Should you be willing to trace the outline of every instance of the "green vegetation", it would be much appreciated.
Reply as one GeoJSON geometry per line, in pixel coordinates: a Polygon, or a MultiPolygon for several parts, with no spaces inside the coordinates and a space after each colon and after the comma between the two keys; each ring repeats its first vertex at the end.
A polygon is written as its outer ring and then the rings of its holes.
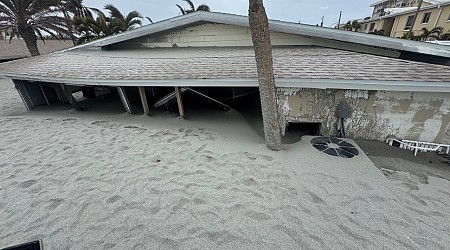
{"type": "Polygon", "coordinates": [[[198,11],[211,11],[209,6],[205,4],[202,4],[200,5],[196,8],[191,0],[182,0],[188,3],[189,7],[189,9],[185,9],[180,6],[181,5],[176,4],[176,5],[179,9],[181,14],[184,15],[198,11]]]}

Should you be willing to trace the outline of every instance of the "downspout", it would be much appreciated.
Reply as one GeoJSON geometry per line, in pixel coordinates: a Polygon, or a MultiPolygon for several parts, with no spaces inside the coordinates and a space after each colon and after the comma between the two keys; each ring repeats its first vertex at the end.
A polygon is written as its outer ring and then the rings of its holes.
{"type": "Polygon", "coordinates": [[[433,27],[433,29],[437,27],[437,24],[441,16],[443,8],[442,9],[440,3],[438,6],[438,10],[439,8],[440,10],[436,19],[435,23],[433,27]]]}

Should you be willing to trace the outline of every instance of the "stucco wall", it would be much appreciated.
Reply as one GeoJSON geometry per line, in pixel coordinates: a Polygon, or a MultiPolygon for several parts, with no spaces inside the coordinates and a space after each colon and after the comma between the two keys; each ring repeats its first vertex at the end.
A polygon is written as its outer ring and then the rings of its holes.
{"type": "Polygon", "coordinates": [[[323,89],[308,89],[278,88],[279,103],[283,121],[292,122],[322,122],[321,133],[327,136],[337,136],[336,126],[337,122],[336,109],[339,103],[346,101],[351,108],[351,118],[346,119],[346,130],[348,137],[360,139],[375,140],[383,140],[389,135],[393,135],[399,138],[435,142],[450,142],[448,127],[450,120],[450,93],[428,93],[350,90],[323,89]]]}

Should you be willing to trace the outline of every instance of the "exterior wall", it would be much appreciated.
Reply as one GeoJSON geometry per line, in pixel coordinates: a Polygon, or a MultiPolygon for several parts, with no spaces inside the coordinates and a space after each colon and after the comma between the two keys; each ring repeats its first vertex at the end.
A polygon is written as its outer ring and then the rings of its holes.
{"type": "MultiPolygon", "coordinates": [[[[447,5],[440,8],[436,8],[428,10],[421,10],[415,22],[413,32],[417,35],[422,33],[422,28],[432,29],[435,27],[443,27],[445,32],[448,32],[450,29],[450,23],[448,20],[450,13],[450,5],[447,5]],[[423,15],[431,11],[431,15],[428,23],[422,23],[423,15]]],[[[406,31],[404,30],[406,22],[407,22],[408,16],[414,15],[416,13],[410,13],[397,16],[396,21],[392,30],[391,35],[393,37],[401,37],[406,31]]]]}
{"type": "MultiPolygon", "coordinates": [[[[198,24],[200,25],[186,27],[178,30],[146,36],[110,46],[110,49],[142,49],[164,47],[203,47],[246,46],[253,46],[249,28],[238,26],[210,23],[198,24]]],[[[354,51],[369,54],[381,55],[396,58],[401,54],[399,52],[377,48],[356,44],[302,36],[277,32],[271,32],[271,40],[273,46],[300,46],[298,45],[317,46],[354,51]]]]}
{"type": "MultiPolygon", "coordinates": [[[[417,7],[419,2],[419,0],[388,0],[384,1],[381,1],[374,4],[369,5],[374,8],[372,15],[372,18],[376,18],[380,16],[383,16],[383,10],[387,8],[391,8],[412,7],[417,7]]],[[[431,5],[431,4],[425,1],[422,4],[423,7],[431,5]]]]}
{"type": "Polygon", "coordinates": [[[346,133],[350,138],[384,141],[389,134],[403,139],[450,143],[450,133],[449,129],[450,117],[450,93],[427,93],[353,90],[278,88],[278,95],[279,105],[282,115],[282,122],[322,122],[321,133],[326,136],[337,136],[337,123],[336,110],[339,103],[346,102],[351,108],[351,118],[346,119],[346,133]]]}
{"type": "MultiPolygon", "coordinates": [[[[245,27],[229,25],[207,23],[202,25],[193,26],[182,29],[150,36],[134,39],[123,45],[133,47],[153,48],[158,47],[188,47],[223,46],[252,46],[252,42],[250,29],[245,27]]],[[[313,39],[284,33],[272,32],[271,37],[274,46],[279,45],[313,45],[313,39]]]]}
{"type": "MultiPolygon", "coordinates": [[[[421,10],[415,22],[413,31],[416,36],[422,33],[422,28],[426,28],[430,30],[436,27],[440,27],[444,28],[444,33],[450,32],[450,5],[443,6],[436,6],[436,8],[428,9],[421,10]],[[422,21],[424,14],[430,12],[431,12],[430,20],[426,23],[422,23],[422,21]]],[[[415,15],[415,12],[409,12],[393,17],[389,18],[377,19],[366,21],[361,23],[362,29],[359,30],[359,32],[368,33],[370,32],[370,24],[375,23],[374,30],[384,30],[386,31],[385,35],[388,35],[392,37],[396,37],[400,38],[405,33],[410,30],[405,30],[405,27],[408,17],[415,15]],[[393,25],[388,22],[394,18],[393,25]],[[364,27],[368,27],[365,30],[364,27]]],[[[422,6],[426,6],[425,2],[422,6]]]]}

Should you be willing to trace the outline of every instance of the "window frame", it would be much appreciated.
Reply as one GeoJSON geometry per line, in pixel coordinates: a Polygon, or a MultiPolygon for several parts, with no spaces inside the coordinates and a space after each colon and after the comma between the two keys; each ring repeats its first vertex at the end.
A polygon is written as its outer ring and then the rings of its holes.
{"type": "Polygon", "coordinates": [[[411,16],[408,16],[405,24],[404,31],[409,31],[412,25],[412,23],[414,20],[414,15],[409,15],[411,16]],[[408,25],[408,21],[410,20],[411,17],[411,24],[408,25]]]}
{"type": "Polygon", "coordinates": [[[432,12],[427,12],[423,14],[421,24],[428,24],[429,21],[431,17],[432,12]]]}

